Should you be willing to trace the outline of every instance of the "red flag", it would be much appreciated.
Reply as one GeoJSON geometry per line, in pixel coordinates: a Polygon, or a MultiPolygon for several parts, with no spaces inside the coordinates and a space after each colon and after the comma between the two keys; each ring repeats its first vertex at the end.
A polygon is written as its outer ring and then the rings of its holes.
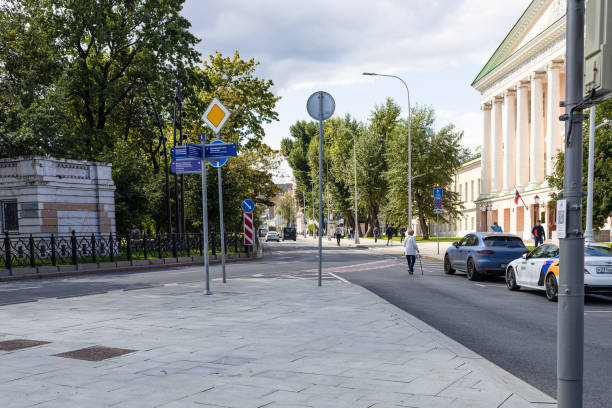
{"type": "Polygon", "coordinates": [[[519,201],[520,198],[521,200],[520,192],[519,194],[518,189],[515,189],[515,192],[514,203],[517,205],[519,201]]]}

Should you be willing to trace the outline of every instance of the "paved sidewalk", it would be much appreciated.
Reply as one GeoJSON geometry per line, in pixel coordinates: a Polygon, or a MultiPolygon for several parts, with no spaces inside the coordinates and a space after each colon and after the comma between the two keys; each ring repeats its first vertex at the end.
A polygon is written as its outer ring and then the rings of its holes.
{"type": "Polygon", "coordinates": [[[0,341],[22,339],[45,341],[50,343],[14,351],[0,351],[0,397],[2,407],[241,407],[372,407],[555,407],[552,399],[406,313],[359,286],[337,281],[326,281],[320,289],[313,280],[265,279],[232,279],[227,285],[213,280],[213,296],[202,295],[202,284],[176,284],[73,298],[55,299],[5,306],[0,309],[0,341]],[[97,345],[132,350],[126,354],[100,361],[86,361],[54,355],[97,345]]]}

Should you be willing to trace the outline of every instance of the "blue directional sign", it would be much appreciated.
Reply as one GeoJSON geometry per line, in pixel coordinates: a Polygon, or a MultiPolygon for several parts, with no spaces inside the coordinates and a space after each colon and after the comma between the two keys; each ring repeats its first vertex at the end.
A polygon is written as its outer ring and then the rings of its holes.
{"type": "Polygon", "coordinates": [[[435,198],[439,198],[439,199],[443,198],[443,189],[441,188],[434,188],[433,191],[433,197],[435,198]]]}
{"type": "Polygon", "coordinates": [[[191,159],[200,159],[200,161],[203,157],[202,152],[202,147],[200,144],[188,143],[186,145],[186,150],[187,156],[191,159]]]}
{"type": "MultiPolygon", "coordinates": [[[[223,158],[219,159],[208,159],[208,162],[214,167],[220,167],[224,165],[227,161],[227,158],[223,158]]],[[[223,141],[218,139],[214,141],[210,144],[218,144],[223,143],[223,141]]]]}
{"type": "Polygon", "coordinates": [[[202,169],[202,160],[186,160],[174,161],[174,159],[171,163],[171,172],[179,174],[194,173],[201,173],[202,169]]]}
{"type": "Polygon", "coordinates": [[[223,158],[232,157],[237,155],[237,148],[236,144],[232,143],[213,143],[205,145],[205,159],[218,159],[223,158]]]}
{"type": "Polygon", "coordinates": [[[177,146],[173,148],[171,148],[171,159],[174,160],[188,159],[187,152],[187,147],[185,146],[177,146]]]}
{"type": "Polygon", "coordinates": [[[243,211],[248,213],[253,212],[255,205],[252,199],[246,199],[242,202],[241,206],[243,211]]]}
{"type": "Polygon", "coordinates": [[[328,219],[326,216],[324,219],[324,223],[327,224],[328,223],[328,219]]]}

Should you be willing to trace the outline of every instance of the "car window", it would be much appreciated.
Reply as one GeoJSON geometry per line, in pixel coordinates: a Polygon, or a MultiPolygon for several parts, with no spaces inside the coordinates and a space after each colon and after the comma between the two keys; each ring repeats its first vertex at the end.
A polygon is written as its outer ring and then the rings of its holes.
{"type": "Polygon", "coordinates": [[[559,255],[559,249],[556,245],[546,244],[548,245],[544,245],[544,252],[541,257],[549,258],[553,258],[559,255]]]}
{"type": "Polygon", "coordinates": [[[530,253],[529,258],[542,258],[545,253],[546,250],[545,245],[542,245],[535,249],[530,253]]]}
{"type": "Polygon", "coordinates": [[[524,248],[524,244],[522,240],[518,237],[508,236],[492,236],[484,239],[485,246],[496,247],[519,248],[524,248]]]}
{"type": "Polygon", "coordinates": [[[459,246],[465,246],[469,237],[471,236],[469,235],[465,236],[459,241],[459,246]]]}
{"type": "Polygon", "coordinates": [[[477,246],[478,244],[478,237],[474,235],[469,235],[466,244],[466,246],[477,246]]]}
{"type": "Polygon", "coordinates": [[[609,257],[612,257],[612,248],[603,247],[597,246],[598,247],[592,246],[586,246],[585,249],[585,256],[609,257]]]}

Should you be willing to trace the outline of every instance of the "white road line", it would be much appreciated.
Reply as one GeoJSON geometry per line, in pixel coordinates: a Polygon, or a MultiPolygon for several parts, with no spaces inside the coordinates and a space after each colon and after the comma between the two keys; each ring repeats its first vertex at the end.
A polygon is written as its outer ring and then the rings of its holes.
{"type": "Polygon", "coordinates": [[[475,285],[482,287],[488,287],[486,285],[480,284],[475,283],[475,285]]]}
{"type": "Polygon", "coordinates": [[[350,282],[343,278],[333,273],[329,272],[328,273],[328,274],[341,281],[345,283],[350,284],[350,282]]]}
{"type": "Polygon", "coordinates": [[[587,311],[583,312],[586,314],[587,313],[612,313],[612,310],[607,310],[605,311],[587,311]]]}

